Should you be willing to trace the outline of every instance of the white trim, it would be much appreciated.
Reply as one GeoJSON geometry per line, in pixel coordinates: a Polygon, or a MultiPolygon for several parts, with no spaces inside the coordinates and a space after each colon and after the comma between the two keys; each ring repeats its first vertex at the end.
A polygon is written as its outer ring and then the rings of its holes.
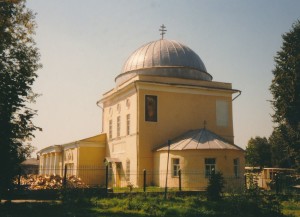
{"type": "Polygon", "coordinates": [[[218,96],[222,96],[227,97],[232,95],[233,91],[234,90],[228,89],[223,89],[204,87],[194,86],[176,85],[172,85],[153,83],[140,83],[136,86],[138,90],[145,90],[158,91],[176,93],[181,93],[190,94],[201,95],[218,96]]]}
{"type": "Polygon", "coordinates": [[[136,90],[134,84],[135,83],[132,83],[126,86],[125,87],[112,89],[112,90],[104,94],[103,95],[99,102],[102,103],[107,103],[106,107],[112,106],[121,101],[121,100],[125,100],[135,94],[136,94],[136,90]],[[115,97],[118,96],[117,98],[115,97]]]}
{"type": "Polygon", "coordinates": [[[49,146],[45,148],[40,150],[39,152],[38,150],[38,154],[42,155],[45,154],[57,152],[62,152],[62,145],[52,145],[54,146],[49,146]]]}
{"type": "Polygon", "coordinates": [[[105,145],[106,144],[94,142],[88,142],[80,141],[78,142],[70,143],[62,145],[62,146],[64,149],[64,150],[73,148],[84,147],[103,147],[104,149],[105,145]]]}

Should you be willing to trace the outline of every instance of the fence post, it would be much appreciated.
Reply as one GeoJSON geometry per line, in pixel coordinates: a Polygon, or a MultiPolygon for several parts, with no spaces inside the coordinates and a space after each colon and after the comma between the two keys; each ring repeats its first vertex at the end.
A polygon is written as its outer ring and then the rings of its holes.
{"type": "Polygon", "coordinates": [[[144,187],[144,192],[146,192],[146,169],[143,170],[144,178],[144,182],[143,189],[144,187]]]}
{"type": "Polygon", "coordinates": [[[275,173],[275,187],[276,193],[277,195],[280,191],[279,184],[279,178],[278,173],[275,173]]]}
{"type": "Polygon", "coordinates": [[[179,191],[182,191],[181,180],[181,170],[180,168],[178,172],[179,178],[179,191]]]}
{"type": "Polygon", "coordinates": [[[106,182],[106,186],[105,184],[106,189],[106,193],[108,193],[108,163],[106,166],[106,175],[105,173],[106,180],[105,178],[106,182]]]}
{"type": "Polygon", "coordinates": [[[64,174],[63,183],[63,187],[66,188],[67,180],[67,165],[65,165],[64,174]]]}
{"type": "Polygon", "coordinates": [[[168,186],[167,188],[168,178],[168,173],[169,159],[170,148],[171,142],[169,139],[167,142],[168,146],[168,150],[167,161],[167,167],[166,174],[165,189],[164,198],[167,199],[167,190],[168,186]]]}

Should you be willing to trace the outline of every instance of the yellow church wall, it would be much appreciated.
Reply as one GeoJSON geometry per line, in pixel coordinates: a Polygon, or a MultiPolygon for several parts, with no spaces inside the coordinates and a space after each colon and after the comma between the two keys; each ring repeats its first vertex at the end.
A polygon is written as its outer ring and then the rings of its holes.
{"type": "Polygon", "coordinates": [[[65,168],[67,169],[66,173],[67,177],[74,176],[81,178],[85,184],[92,185],[102,185],[105,181],[105,170],[103,161],[105,157],[106,151],[106,134],[101,134],[95,136],[61,145],[56,145],[47,147],[39,151],[38,153],[40,156],[40,175],[57,175],[64,176],[65,168]]]}
{"type": "MultiPolygon", "coordinates": [[[[244,152],[235,150],[186,150],[182,151],[170,151],[169,161],[168,178],[168,187],[179,187],[179,176],[173,176],[172,173],[173,168],[172,161],[174,158],[179,159],[181,172],[182,173],[181,184],[183,189],[191,189],[204,190],[207,186],[209,178],[205,176],[205,158],[216,158],[216,171],[221,171],[225,180],[227,189],[243,189],[244,181],[244,152]],[[235,177],[233,160],[238,158],[239,162],[239,168],[238,177],[235,177]]],[[[157,168],[161,172],[154,176],[154,185],[162,187],[166,186],[165,185],[166,174],[167,164],[167,151],[154,152],[154,168],[157,168]]]]}
{"type": "Polygon", "coordinates": [[[122,162],[118,171],[116,171],[121,178],[122,178],[121,183],[118,187],[125,187],[129,182],[134,185],[137,185],[137,181],[136,183],[137,178],[136,174],[137,168],[136,169],[137,163],[137,149],[136,145],[137,137],[136,135],[132,136],[129,136],[122,139],[124,143],[124,150],[125,151],[121,152],[116,151],[112,152],[112,156],[117,158],[122,162]],[[129,169],[127,168],[127,164],[129,164],[129,169]],[[129,177],[126,179],[124,178],[129,177]]]}
{"type": "Polygon", "coordinates": [[[121,162],[120,166],[117,168],[115,164],[112,167],[113,173],[112,182],[112,186],[119,186],[117,187],[126,186],[129,182],[136,185],[137,158],[137,139],[138,135],[137,130],[137,97],[136,90],[134,85],[130,85],[121,91],[112,90],[113,95],[109,96],[106,94],[107,98],[102,100],[103,106],[103,132],[107,134],[107,142],[106,157],[116,158],[120,160],[121,162]],[[127,115],[130,115],[129,132],[127,132],[127,115]],[[117,134],[118,128],[117,120],[118,116],[121,124],[119,125],[120,131],[119,135],[117,134]],[[110,136],[109,122],[112,121],[111,129],[112,135],[110,136]],[[132,173],[127,177],[126,171],[132,173]],[[121,180],[117,181],[117,175],[121,180]]]}
{"type": "MultiPolygon", "coordinates": [[[[126,174],[126,162],[130,159],[130,173],[134,174],[142,172],[144,168],[148,171],[154,171],[153,152],[153,148],[164,143],[169,139],[173,139],[189,130],[203,128],[205,123],[206,128],[215,133],[221,136],[232,143],[234,142],[232,116],[232,94],[238,91],[231,89],[231,84],[227,83],[171,78],[167,78],[156,76],[139,75],[134,77],[104,94],[101,101],[103,109],[103,133],[107,133],[107,141],[106,156],[116,158],[121,161],[120,167],[113,166],[114,179],[112,181],[114,186],[124,185],[129,180],[122,180],[118,183],[116,180],[118,174],[126,174]],[[145,95],[153,95],[157,96],[158,104],[158,122],[145,122],[145,95]],[[227,106],[227,119],[226,126],[218,126],[217,113],[217,105],[219,101],[227,106]],[[126,115],[130,113],[130,136],[126,132],[126,115]],[[120,134],[117,135],[118,128],[117,117],[120,116],[120,134]],[[130,102],[130,106],[128,108],[128,102],[130,102]]],[[[129,181],[134,185],[142,185],[142,177],[131,175],[129,181]]],[[[151,172],[147,178],[148,186],[154,178],[151,172]]]]}
{"type": "Polygon", "coordinates": [[[77,176],[81,178],[85,183],[92,185],[105,185],[105,167],[104,163],[105,155],[105,147],[103,144],[103,147],[86,147],[82,146],[78,148],[78,174],[77,176]]]}
{"type": "Polygon", "coordinates": [[[139,115],[139,142],[140,146],[139,153],[139,170],[147,169],[148,170],[153,168],[153,153],[152,151],[155,146],[160,145],[167,142],[168,139],[172,139],[184,133],[189,130],[203,128],[205,120],[206,124],[206,128],[233,143],[232,105],[231,100],[232,100],[231,91],[212,90],[192,88],[188,90],[178,87],[171,87],[164,85],[143,84],[138,85],[139,93],[139,111],[142,111],[139,115]],[[157,116],[158,122],[145,122],[145,95],[153,95],[157,96],[157,116]],[[228,127],[223,127],[217,126],[216,121],[216,102],[219,100],[224,101],[228,103],[228,127]]]}

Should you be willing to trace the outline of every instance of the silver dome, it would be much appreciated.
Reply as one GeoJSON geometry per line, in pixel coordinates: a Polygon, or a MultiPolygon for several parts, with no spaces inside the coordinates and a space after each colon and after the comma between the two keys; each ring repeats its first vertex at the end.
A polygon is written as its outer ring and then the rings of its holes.
{"type": "Polygon", "coordinates": [[[121,74],[116,78],[117,84],[123,83],[125,81],[129,79],[137,74],[142,74],[157,75],[167,77],[177,77],[181,78],[203,80],[207,80],[211,81],[212,77],[207,71],[205,66],[199,56],[192,50],[188,47],[176,41],[172,40],[161,39],[161,40],[154,41],[144,45],[132,53],[127,60],[124,65],[121,74]]]}

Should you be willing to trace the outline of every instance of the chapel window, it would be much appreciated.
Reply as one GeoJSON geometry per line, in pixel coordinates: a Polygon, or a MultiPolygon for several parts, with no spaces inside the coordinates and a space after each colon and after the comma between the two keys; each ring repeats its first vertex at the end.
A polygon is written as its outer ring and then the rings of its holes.
{"type": "Polygon", "coordinates": [[[211,176],[211,174],[215,172],[215,168],[216,160],[215,158],[205,158],[205,177],[207,178],[211,176]]]}
{"type": "Polygon", "coordinates": [[[235,178],[238,178],[239,176],[239,158],[235,158],[234,160],[233,158],[234,170],[234,174],[235,178]]]}
{"type": "Polygon", "coordinates": [[[120,132],[121,128],[120,130],[121,126],[121,122],[120,117],[119,115],[117,118],[117,137],[120,137],[120,132]]]}
{"type": "Polygon", "coordinates": [[[157,122],[157,96],[151,95],[146,95],[145,98],[145,121],[150,122],[157,122]]]}
{"type": "Polygon", "coordinates": [[[112,139],[112,120],[109,120],[109,139],[112,139]]]}
{"type": "Polygon", "coordinates": [[[126,116],[127,130],[127,135],[130,135],[130,114],[127,114],[126,116]]]}
{"type": "Polygon", "coordinates": [[[179,176],[180,164],[180,159],[178,158],[173,158],[172,161],[172,175],[175,177],[179,176]]]}

